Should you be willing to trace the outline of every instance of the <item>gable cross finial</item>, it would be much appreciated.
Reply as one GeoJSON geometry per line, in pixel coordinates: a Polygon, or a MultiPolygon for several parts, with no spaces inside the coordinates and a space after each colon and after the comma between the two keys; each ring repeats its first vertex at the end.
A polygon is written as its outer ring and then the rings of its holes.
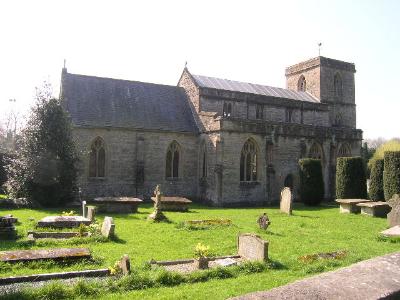
{"type": "Polygon", "coordinates": [[[318,44],[318,56],[320,56],[322,43],[320,41],[318,44]]]}

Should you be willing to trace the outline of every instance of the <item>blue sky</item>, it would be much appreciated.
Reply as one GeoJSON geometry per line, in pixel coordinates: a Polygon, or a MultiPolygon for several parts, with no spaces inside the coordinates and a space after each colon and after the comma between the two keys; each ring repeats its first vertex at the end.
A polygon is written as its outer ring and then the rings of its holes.
{"type": "Polygon", "coordinates": [[[33,1],[0,1],[1,48],[0,53],[0,120],[13,107],[23,112],[31,105],[35,88],[45,79],[51,82],[57,95],[63,59],[66,58],[68,72],[176,85],[185,62],[193,73],[276,86],[285,87],[284,67],[318,55],[318,43],[322,42],[321,55],[356,63],[356,80],[357,127],[363,130],[365,138],[387,137],[400,137],[398,82],[397,72],[400,68],[400,1],[207,1],[33,1]],[[11,97],[17,100],[15,104],[8,101],[11,97]]]}

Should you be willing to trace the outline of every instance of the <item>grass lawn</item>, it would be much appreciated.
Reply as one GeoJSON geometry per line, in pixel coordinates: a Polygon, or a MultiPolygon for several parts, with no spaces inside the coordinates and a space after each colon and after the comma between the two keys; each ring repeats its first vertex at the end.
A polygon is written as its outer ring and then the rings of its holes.
{"type": "MultiPolygon", "coordinates": [[[[269,241],[269,256],[272,261],[280,264],[281,268],[268,270],[255,274],[242,274],[235,278],[212,280],[205,282],[190,284],[183,284],[173,287],[162,287],[152,288],[120,294],[100,294],[95,298],[106,299],[205,299],[223,299],[253,291],[269,289],[311,275],[345,266],[366,259],[400,250],[399,240],[387,240],[378,238],[379,232],[387,228],[386,219],[376,218],[360,215],[339,214],[338,206],[323,206],[316,208],[310,208],[297,204],[294,209],[294,215],[288,216],[280,213],[278,208],[246,208],[230,209],[212,208],[195,205],[189,213],[169,212],[164,213],[172,223],[151,223],[145,220],[153,208],[149,205],[141,205],[138,213],[130,214],[112,215],[115,221],[118,238],[114,241],[98,242],[88,239],[76,239],[69,241],[59,241],[53,242],[43,241],[32,244],[26,240],[26,232],[33,229],[36,222],[44,216],[59,214],[66,209],[50,210],[39,210],[23,209],[0,211],[0,215],[11,213],[21,221],[17,228],[20,238],[16,241],[0,241],[0,250],[48,248],[55,247],[90,247],[95,261],[66,265],[51,263],[36,263],[12,265],[0,263],[0,277],[67,270],[88,269],[112,266],[124,253],[129,255],[134,268],[140,266],[151,259],[160,260],[169,260],[193,257],[194,246],[200,242],[210,246],[213,253],[217,255],[228,255],[236,253],[236,238],[238,233],[251,232],[259,234],[262,238],[269,241]],[[226,227],[216,227],[200,230],[189,230],[176,225],[185,220],[206,219],[223,218],[232,220],[233,225],[226,227]],[[348,254],[345,258],[334,260],[322,260],[305,263],[299,260],[300,256],[322,252],[329,252],[347,249],[348,254]],[[267,213],[272,223],[266,233],[257,228],[256,220],[263,212],[267,213]]],[[[98,215],[97,220],[102,221],[104,215],[98,215]]]]}

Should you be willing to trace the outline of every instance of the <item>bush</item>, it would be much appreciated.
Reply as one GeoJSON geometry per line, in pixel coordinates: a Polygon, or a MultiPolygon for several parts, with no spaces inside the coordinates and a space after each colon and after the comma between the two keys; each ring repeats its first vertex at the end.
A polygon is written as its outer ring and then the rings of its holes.
{"type": "Polygon", "coordinates": [[[383,182],[383,177],[384,163],[383,159],[377,159],[376,161],[375,159],[371,165],[370,185],[369,190],[369,198],[372,200],[379,201],[384,199],[383,182]]]}
{"type": "Polygon", "coordinates": [[[366,199],[367,197],[366,176],[362,158],[360,157],[341,157],[337,159],[336,182],[336,199],[366,199]]]}
{"type": "Polygon", "coordinates": [[[400,151],[387,151],[384,155],[384,172],[383,176],[384,194],[386,200],[391,199],[394,194],[400,194],[400,151]]]}
{"type": "Polygon", "coordinates": [[[324,185],[322,171],[321,161],[317,159],[311,159],[307,158],[305,159],[300,159],[299,163],[300,169],[300,197],[303,203],[307,205],[318,205],[322,200],[324,196],[324,185]]]}

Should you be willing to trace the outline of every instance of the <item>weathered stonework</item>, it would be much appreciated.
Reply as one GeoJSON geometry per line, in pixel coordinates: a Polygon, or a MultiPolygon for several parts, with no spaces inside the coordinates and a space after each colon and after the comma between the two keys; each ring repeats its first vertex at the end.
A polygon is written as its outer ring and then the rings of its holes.
{"type": "MultiPolygon", "coordinates": [[[[298,199],[298,159],[313,156],[312,149],[318,146],[322,163],[325,188],[325,198],[334,198],[335,170],[337,156],[359,156],[363,132],[355,128],[356,121],[354,76],[355,70],[354,64],[320,57],[286,68],[287,90],[274,88],[279,94],[268,94],[231,89],[214,85],[206,86],[198,80],[199,76],[193,75],[185,68],[176,87],[151,85],[164,91],[154,104],[150,98],[140,99],[131,96],[138,83],[110,79],[110,91],[106,90],[107,81],[100,87],[113,97],[113,108],[128,102],[126,110],[139,101],[153,104],[142,113],[152,121],[142,126],[118,126],[108,125],[96,126],[86,121],[80,113],[74,112],[74,136],[82,156],[81,172],[79,181],[84,199],[90,200],[95,197],[116,196],[137,197],[149,201],[156,184],[160,184],[164,196],[179,196],[220,206],[256,205],[278,203],[281,189],[290,181],[294,200],[298,199]],[[164,118],[164,114],[153,116],[151,109],[156,109],[166,92],[184,93],[189,107],[185,114],[169,112],[170,118],[158,124],[159,118],[164,118]],[[89,156],[91,144],[96,137],[101,137],[105,146],[105,176],[101,178],[89,178],[89,156]],[[241,181],[240,161],[243,145],[250,139],[256,146],[256,179],[249,181],[241,181]],[[179,177],[166,179],[166,159],[168,147],[174,141],[180,145],[179,164],[179,177]],[[196,130],[178,130],[166,122],[174,118],[178,121],[189,117],[196,126],[196,130]],[[300,76],[304,76],[307,83],[306,93],[297,91],[300,76]],[[340,75],[341,83],[340,97],[335,91],[334,77],[340,75]],[[228,103],[232,109],[228,114],[223,110],[228,103]],[[297,98],[290,98],[294,93],[297,98]]],[[[68,101],[72,101],[67,92],[73,82],[64,86],[61,93],[68,101]]],[[[89,81],[85,88],[99,89],[98,85],[89,81]]],[[[105,121],[113,123],[120,118],[116,115],[105,121]]],[[[77,80],[84,80],[78,75],[69,74],[77,80]]],[[[99,107],[99,114],[109,116],[99,107]]],[[[148,83],[142,89],[151,89],[148,83]]],[[[132,124],[138,123],[128,120],[132,124]]],[[[89,114],[88,119],[94,116],[89,114]]]]}

